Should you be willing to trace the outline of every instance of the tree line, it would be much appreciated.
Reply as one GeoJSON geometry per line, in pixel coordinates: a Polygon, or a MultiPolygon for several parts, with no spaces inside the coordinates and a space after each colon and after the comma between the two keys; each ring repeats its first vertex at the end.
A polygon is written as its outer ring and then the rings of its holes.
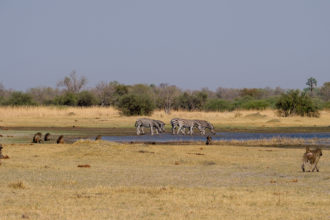
{"type": "Polygon", "coordinates": [[[249,109],[262,110],[268,108],[277,109],[280,115],[285,116],[296,115],[318,116],[318,110],[326,108],[330,108],[330,82],[327,82],[318,88],[316,78],[308,78],[306,84],[307,87],[303,90],[289,90],[278,87],[274,88],[246,88],[240,89],[219,87],[214,91],[205,88],[198,90],[183,90],[174,85],[165,84],[155,85],[138,84],[132,85],[126,85],[115,81],[98,83],[94,88],[86,88],[87,82],[87,78],[78,76],[75,70],[63,79],[59,81],[56,87],[43,87],[31,88],[24,92],[6,89],[0,82],[0,105],[53,105],[76,106],[113,106],[119,109],[124,115],[146,115],[151,114],[154,109],[161,109],[168,113],[172,110],[203,111],[231,111],[241,109],[251,110],[249,109]]]}

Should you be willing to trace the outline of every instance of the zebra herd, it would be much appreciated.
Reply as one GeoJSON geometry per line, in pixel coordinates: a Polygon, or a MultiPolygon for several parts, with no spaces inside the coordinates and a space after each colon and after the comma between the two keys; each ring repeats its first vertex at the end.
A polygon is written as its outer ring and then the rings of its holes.
{"type": "MultiPolygon", "coordinates": [[[[188,130],[187,134],[193,135],[193,128],[197,128],[203,136],[206,132],[206,129],[209,129],[212,134],[215,134],[214,127],[210,122],[203,120],[197,120],[185,119],[175,118],[170,121],[170,123],[172,127],[172,134],[178,134],[181,132],[182,134],[186,134],[186,133],[185,129],[189,129],[188,130]]],[[[155,132],[157,134],[165,132],[165,123],[159,120],[157,120],[146,118],[141,118],[137,120],[135,124],[136,130],[137,135],[144,134],[144,129],[142,128],[150,128],[150,132],[152,136],[155,132]]]]}

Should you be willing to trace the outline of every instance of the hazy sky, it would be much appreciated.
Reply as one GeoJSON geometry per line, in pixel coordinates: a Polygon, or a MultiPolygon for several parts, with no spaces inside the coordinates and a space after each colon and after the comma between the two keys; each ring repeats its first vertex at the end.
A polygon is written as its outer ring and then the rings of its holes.
{"type": "Polygon", "coordinates": [[[92,86],[101,81],[118,81],[126,84],[145,83],[149,84],[170,83],[185,89],[192,89],[225,87],[240,88],[263,87],[304,88],[306,80],[311,76],[315,77],[320,85],[330,80],[330,1],[326,0],[154,0],[27,0],[0,0],[0,81],[5,87],[22,90],[39,86],[50,86],[55,87],[57,82],[73,70],[89,79],[88,85],[92,86]]]}

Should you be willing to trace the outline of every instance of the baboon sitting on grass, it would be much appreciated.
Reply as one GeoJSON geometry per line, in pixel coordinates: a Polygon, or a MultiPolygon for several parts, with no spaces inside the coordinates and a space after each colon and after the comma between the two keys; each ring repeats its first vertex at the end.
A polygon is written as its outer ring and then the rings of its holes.
{"type": "MultiPolygon", "coordinates": [[[[3,155],[2,152],[2,148],[3,150],[2,144],[0,144],[0,159],[8,159],[10,158],[6,155],[3,155]]],[[[1,164],[1,163],[0,162],[0,164],[1,164]]]]}
{"type": "Polygon", "coordinates": [[[212,143],[212,137],[211,136],[207,136],[206,141],[206,145],[211,145],[212,143]]]}
{"type": "Polygon", "coordinates": [[[44,141],[50,141],[50,133],[46,133],[44,137],[44,141]]]}
{"type": "Polygon", "coordinates": [[[314,165],[312,171],[313,173],[316,168],[317,173],[318,172],[319,172],[317,165],[321,156],[322,156],[322,150],[319,148],[314,149],[316,150],[310,150],[309,147],[306,147],[306,151],[303,156],[303,163],[301,167],[303,172],[305,172],[305,164],[309,163],[313,166],[314,165]]]}
{"type": "Polygon", "coordinates": [[[64,136],[62,135],[60,135],[57,140],[57,144],[64,144],[64,136]]]}
{"type": "Polygon", "coordinates": [[[42,134],[39,132],[38,131],[35,135],[34,133],[33,140],[32,142],[35,143],[42,143],[42,134]]]}
{"type": "Polygon", "coordinates": [[[3,150],[2,144],[0,144],[0,159],[2,159],[4,157],[2,153],[2,148],[3,150]]]}

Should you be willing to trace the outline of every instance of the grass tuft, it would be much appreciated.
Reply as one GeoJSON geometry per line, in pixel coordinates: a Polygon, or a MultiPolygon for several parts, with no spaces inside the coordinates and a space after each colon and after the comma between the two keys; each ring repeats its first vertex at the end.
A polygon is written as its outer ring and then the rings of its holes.
{"type": "Polygon", "coordinates": [[[25,189],[26,187],[23,182],[24,181],[19,181],[17,182],[8,184],[8,187],[16,189],[25,189]]]}

